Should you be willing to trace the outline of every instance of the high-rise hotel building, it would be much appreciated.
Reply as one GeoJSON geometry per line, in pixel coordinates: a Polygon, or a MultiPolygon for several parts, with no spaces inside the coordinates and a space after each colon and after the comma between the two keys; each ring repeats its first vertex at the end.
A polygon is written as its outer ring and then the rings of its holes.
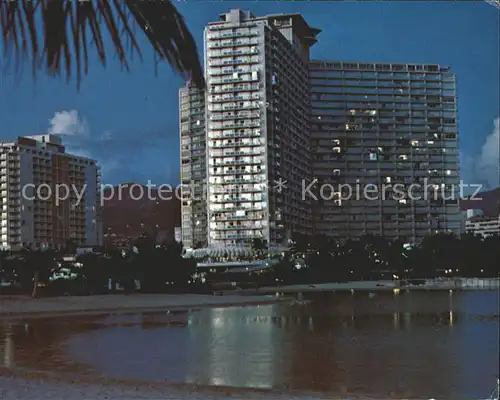
{"type": "Polygon", "coordinates": [[[392,239],[399,238],[415,243],[433,231],[446,231],[460,234],[461,218],[456,193],[459,183],[459,162],[455,83],[455,75],[446,66],[424,64],[365,63],[333,61],[312,61],[310,67],[312,106],[312,146],[314,175],[319,185],[336,188],[334,192],[314,202],[314,219],[315,233],[345,238],[355,238],[367,234],[382,235],[392,239]],[[339,191],[340,183],[353,188],[359,185],[358,195],[349,196],[349,190],[339,191]]]}
{"type": "Polygon", "coordinates": [[[182,183],[199,192],[206,189],[206,201],[198,201],[197,195],[182,201],[182,237],[186,247],[247,247],[257,238],[267,242],[270,247],[284,245],[293,233],[325,235],[341,238],[355,238],[369,233],[415,243],[431,232],[440,231],[460,232],[461,218],[454,192],[459,183],[455,76],[449,69],[438,65],[421,64],[367,63],[331,61],[310,61],[309,51],[320,31],[309,26],[300,14],[271,15],[260,17],[238,10],[231,10],[205,28],[204,39],[206,93],[190,88],[180,89],[182,183]],[[360,194],[340,193],[339,184],[348,185],[360,194]],[[306,188],[314,182],[310,195],[306,188]],[[368,198],[362,192],[369,187],[368,198]],[[378,197],[372,191],[378,187],[378,197]]]}
{"type": "Polygon", "coordinates": [[[179,91],[180,116],[181,168],[181,178],[183,199],[181,207],[181,239],[185,248],[202,248],[207,246],[207,214],[206,191],[206,142],[205,119],[205,92],[189,85],[179,91]]]}
{"type": "Polygon", "coordinates": [[[301,179],[310,178],[310,97],[308,73],[309,49],[316,41],[316,36],[320,31],[310,27],[300,14],[269,15],[260,18],[237,9],[220,16],[220,21],[207,24],[204,35],[206,82],[207,86],[206,101],[208,243],[209,247],[243,246],[250,245],[253,239],[261,239],[271,247],[283,245],[292,232],[313,233],[310,200],[302,201],[301,179]]]}
{"type": "Polygon", "coordinates": [[[102,229],[100,219],[100,204],[99,187],[100,173],[96,161],[67,154],[60,138],[53,135],[39,135],[27,137],[21,137],[9,142],[0,142],[0,197],[2,205],[0,249],[18,250],[24,247],[35,248],[59,248],[67,245],[70,240],[77,245],[97,246],[102,244],[102,229]],[[79,203],[77,192],[84,195],[79,203]],[[59,186],[59,197],[55,193],[59,186]],[[63,187],[69,188],[68,194],[63,187]]]}

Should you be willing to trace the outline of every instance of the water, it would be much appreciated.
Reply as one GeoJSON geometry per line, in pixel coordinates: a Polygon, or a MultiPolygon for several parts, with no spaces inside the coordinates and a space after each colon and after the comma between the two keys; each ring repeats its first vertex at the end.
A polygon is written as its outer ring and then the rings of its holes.
{"type": "Polygon", "coordinates": [[[365,293],[317,293],[303,296],[306,302],[293,305],[283,304],[255,307],[210,309],[173,315],[155,313],[48,320],[32,320],[14,325],[4,324],[4,366],[15,367],[75,371],[81,374],[96,374],[112,377],[241,387],[289,389],[347,396],[369,396],[379,398],[431,398],[454,399],[487,397],[495,385],[499,368],[499,293],[491,291],[437,292],[415,292],[379,293],[374,297],[365,293]]]}

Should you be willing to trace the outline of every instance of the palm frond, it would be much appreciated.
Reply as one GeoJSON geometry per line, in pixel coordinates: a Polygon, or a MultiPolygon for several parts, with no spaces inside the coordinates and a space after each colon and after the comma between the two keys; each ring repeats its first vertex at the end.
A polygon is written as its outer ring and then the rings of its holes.
{"type": "Polygon", "coordinates": [[[134,0],[16,0],[0,2],[0,27],[5,57],[14,55],[17,61],[26,56],[31,56],[34,74],[45,66],[49,74],[59,76],[64,74],[69,81],[72,71],[72,64],[75,64],[77,85],[81,83],[82,74],[88,73],[89,47],[93,47],[101,64],[106,65],[107,57],[104,40],[105,34],[109,35],[115,53],[122,67],[128,70],[130,58],[136,53],[142,59],[142,53],[136,38],[136,27],[144,33],[160,61],[166,61],[178,72],[200,89],[204,87],[204,78],[195,42],[183,18],[172,3],[167,0],[144,1],[134,0]],[[41,27],[37,20],[42,20],[41,27]]]}

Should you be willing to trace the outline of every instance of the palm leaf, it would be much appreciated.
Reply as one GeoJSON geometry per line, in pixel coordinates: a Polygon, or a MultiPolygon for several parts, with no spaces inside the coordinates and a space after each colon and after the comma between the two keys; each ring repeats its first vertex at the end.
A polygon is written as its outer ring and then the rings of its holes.
{"type": "Polygon", "coordinates": [[[73,62],[76,67],[76,82],[80,85],[82,73],[86,75],[88,71],[89,47],[93,47],[101,64],[106,67],[107,55],[104,42],[106,34],[110,37],[114,51],[122,67],[128,70],[130,58],[136,53],[142,59],[142,53],[136,38],[137,27],[146,36],[158,60],[167,62],[178,72],[199,88],[204,88],[204,80],[195,42],[182,17],[171,2],[167,0],[144,1],[136,0],[15,0],[11,1],[0,1],[0,23],[1,37],[4,43],[4,54],[6,58],[13,54],[18,66],[22,56],[31,56],[33,73],[45,67],[50,75],[71,77],[73,62]],[[41,19],[42,25],[36,22],[41,19]]]}

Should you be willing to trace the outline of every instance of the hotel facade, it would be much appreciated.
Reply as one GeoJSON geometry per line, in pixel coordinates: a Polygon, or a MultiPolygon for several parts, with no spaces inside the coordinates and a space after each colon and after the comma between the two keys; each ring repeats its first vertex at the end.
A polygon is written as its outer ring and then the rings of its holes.
{"type": "Polygon", "coordinates": [[[434,230],[460,232],[461,218],[457,201],[445,200],[459,182],[457,124],[454,74],[447,68],[438,65],[371,63],[310,60],[310,50],[321,30],[310,27],[300,14],[288,14],[259,17],[240,10],[231,10],[206,27],[204,37],[206,92],[184,87],[180,92],[181,124],[181,180],[190,193],[201,185],[206,200],[196,204],[189,196],[182,201],[182,235],[185,246],[216,248],[249,247],[258,238],[270,248],[286,246],[293,233],[326,235],[341,238],[355,238],[369,233],[416,242],[434,230]],[[303,188],[314,182],[313,194],[321,185],[358,184],[400,184],[405,188],[425,183],[440,196],[424,196],[417,202],[409,198],[373,200],[346,198],[343,192],[332,193],[326,200],[308,194],[303,188]]]}
{"type": "Polygon", "coordinates": [[[21,137],[9,142],[0,142],[0,195],[2,203],[1,228],[1,239],[0,248],[8,250],[18,250],[24,248],[58,248],[66,246],[69,241],[81,246],[98,246],[102,244],[102,228],[100,218],[100,173],[96,161],[67,154],[60,138],[53,135],[36,135],[38,136],[21,137]],[[66,193],[61,188],[59,199],[56,195],[56,189],[62,185],[70,189],[66,199],[66,193]],[[76,192],[83,193],[83,198],[79,203],[76,192]]]}
{"type": "Polygon", "coordinates": [[[355,238],[366,234],[381,235],[391,239],[399,238],[416,244],[425,236],[436,231],[444,231],[460,234],[462,217],[458,204],[459,160],[455,76],[447,67],[430,64],[369,63],[333,61],[312,61],[310,65],[310,73],[312,104],[311,141],[313,157],[312,166],[318,186],[329,185],[335,188],[360,186],[362,192],[369,187],[373,189],[370,196],[351,195],[345,191],[339,190],[331,195],[329,200],[314,201],[314,219],[315,233],[344,238],[355,238]]]}
{"type": "MultiPolygon", "coordinates": [[[[269,247],[282,245],[293,232],[312,233],[312,219],[310,203],[301,200],[301,179],[311,178],[310,161],[310,102],[308,73],[309,49],[315,42],[319,30],[310,27],[299,14],[258,17],[240,10],[232,10],[220,16],[221,20],[207,25],[204,36],[207,91],[205,97],[206,170],[207,244],[210,248],[247,247],[257,238],[269,247]],[[273,182],[286,182],[286,188],[276,188],[273,182]]],[[[184,200],[183,208],[183,237],[189,239],[189,209],[193,200],[184,200]]],[[[187,168],[182,170],[182,181],[186,182],[187,168]]]]}

